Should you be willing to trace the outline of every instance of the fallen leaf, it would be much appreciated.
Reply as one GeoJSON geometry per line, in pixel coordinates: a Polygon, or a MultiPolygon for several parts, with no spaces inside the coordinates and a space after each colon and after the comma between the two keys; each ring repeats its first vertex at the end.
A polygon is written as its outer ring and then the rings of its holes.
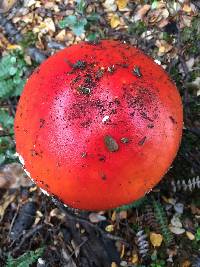
{"type": "Polygon", "coordinates": [[[190,13],[192,10],[191,6],[187,4],[184,4],[182,10],[187,13],[190,13]]]}
{"type": "Polygon", "coordinates": [[[60,31],[55,37],[56,40],[59,41],[64,41],[66,37],[66,30],[64,29],[60,31]]]}
{"type": "Polygon", "coordinates": [[[50,18],[46,18],[44,21],[45,24],[47,29],[50,31],[55,32],[56,28],[55,30],[55,25],[52,19],[50,18]]]}
{"type": "Polygon", "coordinates": [[[117,5],[115,4],[115,0],[106,0],[103,4],[103,5],[105,8],[107,12],[115,12],[117,9],[117,5]]]}
{"type": "Polygon", "coordinates": [[[1,200],[0,207],[0,221],[2,221],[4,214],[6,210],[10,204],[10,203],[14,201],[15,197],[15,195],[14,194],[10,194],[10,195],[7,193],[6,193],[1,200]]]}
{"type": "Polygon", "coordinates": [[[21,49],[21,46],[19,45],[12,44],[8,44],[7,46],[7,50],[21,49]]]}
{"type": "Polygon", "coordinates": [[[116,0],[117,6],[119,10],[119,11],[123,11],[126,7],[128,3],[128,0],[117,0],[117,2],[116,0]]]}
{"type": "Polygon", "coordinates": [[[151,6],[151,5],[146,4],[142,6],[137,10],[135,17],[134,15],[134,21],[142,20],[149,10],[150,10],[151,6]]]}
{"type": "Polygon", "coordinates": [[[134,264],[138,262],[138,256],[135,252],[135,255],[134,253],[131,260],[131,264],[132,263],[134,264]]]}
{"type": "Polygon", "coordinates": [[[189,240],[194,240],[195,239],[195,235],[192,233],[188,231],[186,231],[186,234],[189,240]]]}
{"type": "Polygon", "coordinates": [[[12,188],[18,188],[21,186],[29,186],[33,185],[32,181],[30,180],[24,171],[22,165],[18,163],[13,163],[5,165],[3,168],[0,169],[0,188],[7,188],[5,189],[12,188]]]}
{"type": "Polygon", "coordinates": [[[112,15],[111,20],[110,18],[110,22],[111,28],[115,28],[120,25],[120,19],[118,15],[112,15]]]}
{"type": "Polygon", "coordinates": [[[158,233],[151,232],[150,235],[150,240],[153,246],[156,247],[160,247],[162,243],[163,239],[163,236],[160,234],[156,234],[158,233]]]}
{"type": "Polygon", "coordinates": [[[24,0],[24,4],[23,2],[24,7],[30,7],[36,3],[36,0],[24,0]]]}
{"type": "Polygon", "coordinates": [[[106,217],[101,215],[97,213],[90,213],[89,216],[89,220],[93,223],[98,223],[99,222],[107,220],[106,219],[106,217]]]}
{"type": "Polygon", "coordinates": [[[190,267],[191,266],[191,262],[188,260],[184,261],[181,265],[181,267],[190,267]]]}
{"type": "Polygon", "coordinates": [[[127,212],[125,209],[124,211],[120,211],[118,214],[120,219],[127,219],[127,212]]]}
{"type": "Polygon", "coordinates": [[[112,262],[111,267],[118,267],[118,265],[114,262],[112,262]]]}
{"type": "Polygon", "coordinates": [[[173,46],[168,43],[164,40],[157,40],[155,44],[159,49],[158,52],[158,56],[162,56],[170,51],[173,47],[173,46]]]}
{"type": "Polygon", "coordinates": [[[63,220],[65,218],[65,214],[63,212],[62,213],[60,209],[56,208],[52,209],[50,213],[50,217],[56,217],[60,219],[61,220],[63,220]]]}
{"type": "Polygon", "coordinates": [[[172,217],[171,222],[172,226],[178,227],[181,228],[182,227],[182,223],[181,222],[178,214],[176,214],[172,217]]]}
{"type": "Polygon", "coordinates": [[[116,211],[113,211],[111,218],[111,219],[113,222],[116,221],[116,211]]]}
{"type": "Polygon", "coordinates": [[[177,235],[183,234],[185,231],[185,229],[177,227],[170,225],[169,228],[171,232],[177,235]]]}
{"type": "Polygon", "coordinates": [[[2,0],[4,1],[0,1],[0,13],[5,13],[9,11],[14,5],[17,1],[18,0],[2,0]]]}
{"type": "Polygon", "coordinates": [[[123,258],[125,253],[125,246],[126,245],[122,244],[122,248],[120,256],[120,258],[123,258]]]}
{"type": "Polygon", "coordinates": [[[113,232],[114,230],[114,225],[107,225],[105,229],[107,232],[113,232]]]}

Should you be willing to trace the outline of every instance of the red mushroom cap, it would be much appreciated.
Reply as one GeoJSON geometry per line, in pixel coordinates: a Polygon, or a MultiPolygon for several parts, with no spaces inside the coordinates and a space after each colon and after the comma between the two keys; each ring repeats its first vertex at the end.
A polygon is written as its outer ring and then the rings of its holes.
{"type": "Polygon", "coordinates": [[[169,168],[177,152],[181,138],[183,121],[181,99],[176,87],[171,81],[163,69],[141,51],[131,46],[117,41],[106,40],[96,44],[82,43],[66,48],[47,59],[31,76],[26,84],[18,105],[15,122],[15,131],[17,151],[24,160],[25,168],[33,179],[40,187],[58,198],[66,204],[79,209],[94,210],[108,209],[129,203],[141,197],[151,189],[157,183],[169,168]]]}

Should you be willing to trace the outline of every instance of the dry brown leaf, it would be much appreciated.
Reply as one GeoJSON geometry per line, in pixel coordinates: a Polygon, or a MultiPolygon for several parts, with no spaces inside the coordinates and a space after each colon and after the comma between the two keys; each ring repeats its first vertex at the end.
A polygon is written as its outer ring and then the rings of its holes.
{"type": "Polygon", "coordinates": [[[181,16],[180,17],[180,28],[189,27],[191,26],[193,17],[188,15],[183,15],[181,16]]]}
{"type": "Polygon", "coordinates": [[[23,169],[21,164],[17,163],[12,163],[4,166],[0,171],[0,188],[7,188],[5,189],[12,188],[18,188],[21,186],[29,186],[33,185],[32,181],[28,178],[23,169]]]}
{"type": "Polygon", "coordinates": [[[151,7],[151,5],[146,4],[142,6],[137,10],[135,17],[134,15],[134,21],[142,20],[147,13],[151,7]]]}
{"type": "Polygon", "coordinates": [[[163,236],[160,234],[156,234],[158,233],[151,232],[150,235],[150,240],[153,246],[156,247],[160,247],[162,243],[163,239],[163,236]]]}
{"type": "Polygon", "coordinates": [[[132,256],[131,263],[133,263],[133,264],[137,263],[139,259],[137,254],[135,252],[132,256]]]}
{"type": "Polygon", "coordinates": [[[181,267],[190,267],[191,266],[191,262],[188,260],[184,261],[181,265],[181,267]]]}
{"type": "Polygon", "coordinates": [[[57,41],[61,41],[61,42],[65,40],[66,36],[66,30],[64,29],[60,31],[55,37],[55,38],[57,41]]]}
{"type": "Polygon", "coordinates": [[[55,209],[52,209],[50,213],[50,217],[56,217],[60,219],[61,220],[63,220],[65,218],[65,214],[62,212],[60,212],[62,211],[57,208],[53,208],[55,209]]]}
{"type": "Polygon", "coordinates": [[[120,211],[119,214],[119,218],[122,219],[127,219],[127,212],[125,209],[124,211],[120,211]]]}
{"type": "Polygon", "coordinates": [[[116,211],[113,211],[111,218],[111,219],[113,222],[116,221],[116,211]]]}
{"type": "Polygon", "coordinates": [[[128,3],[128,0],[116,0],[117,8],[118,6],[119,11],[123,11],[126,7],[128,3]]]}
{"type": "Polygon", "coordinates": [[[170,51],[173,47],[173,46],[168,43],[164,40],[157,40],[155,44],[157,44],[155,45],[159,48],[158,52],[158,56],[162,56],[170,51]]]}
{"type": "Polygon", "coordinates": [[[14,201],[15,197],[15,195],[13,194],[7,195],[9,194],[5,194],[2,199],[1,201],[0,208],[0,220],[1,222],[4,216],[4,214],[7,208],[10,204],[10,203],[14,201]]]}
{"type": "Polygon", "coordinates": [[[191,6],[187,4],[185,4],[184,3],[183,8],[182,10],[187,13],[190,13],[192,10],[191,6]]]}
{"type": "Polygon", "coordinates": [[[0,13],[5,13],[9,11],[14,5],[17,1],[18,0],[2,0],[4,1],[0,1],[0,13]]]}
{"type": "Polygon", "coordinates": [[[115,28],[120,25],[120,19],[118,15],[112,15],[111,20],[110,18],[110,22],[111,28],[115,28]]]}

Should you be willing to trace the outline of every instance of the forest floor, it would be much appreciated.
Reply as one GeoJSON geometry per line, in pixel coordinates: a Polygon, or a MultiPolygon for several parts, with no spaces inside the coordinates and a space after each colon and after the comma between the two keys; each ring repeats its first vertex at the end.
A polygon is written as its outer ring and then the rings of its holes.
{"type": "Polygon", "coordinates": [[[0,4],[0,266],[74,267],[112,267],[123,266],[152,267],[173,266],[188,267],[200,267],[200,126],[200,1],[195,0],[165,1],[148,0],[144,1],[120,0],[93,1],[73,0],[24,0],[18,1],[14,0],[6,1],[2,0],[0,4]],[[79,42],[83,40],[94,42],[101,39],[112,39],[124,41],[138,47],[153,58],[160,61],[161,65],[168,73],[179,89],[184,107],[184,125],[182,142],[178,154],[169,171],[158,185],[143,199],[129,206],[113,210],[97,212],[79,212],[63,207],[61,203],[46,196],[27,178],[16,156],[13,129],[13,122],[19,97],[26,79],[39,64],[46,58],[62,48],[79,42]]]}

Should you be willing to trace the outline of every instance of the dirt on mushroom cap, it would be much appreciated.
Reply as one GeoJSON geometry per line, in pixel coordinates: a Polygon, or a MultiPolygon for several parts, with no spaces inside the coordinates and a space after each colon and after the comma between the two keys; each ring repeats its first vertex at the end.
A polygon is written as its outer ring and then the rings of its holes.
{"type": "Polygon", "coordinates": [[[95,44],[83,43],[64,49],[51,57],[41,65],[39,72],[35,72],[30,78],[27,83],[19,103],[15,123],[15,130],[17,150],[24,158],[26,168],[39,186],[51,193],[58,196],[63,202],[77,208],[95,210],[112,208],[132,201],[141,197],[158,182],[169,167],[176,154],[180,142],[182,127],[182,107],[180,97],[176,88],[162,68],[139,50],[126,44],[109,40],[95,44]],[[122,141],[126,137],[128,142],[122,141]],[[48,189],[43,185],[48,184],[48,189]]]}

